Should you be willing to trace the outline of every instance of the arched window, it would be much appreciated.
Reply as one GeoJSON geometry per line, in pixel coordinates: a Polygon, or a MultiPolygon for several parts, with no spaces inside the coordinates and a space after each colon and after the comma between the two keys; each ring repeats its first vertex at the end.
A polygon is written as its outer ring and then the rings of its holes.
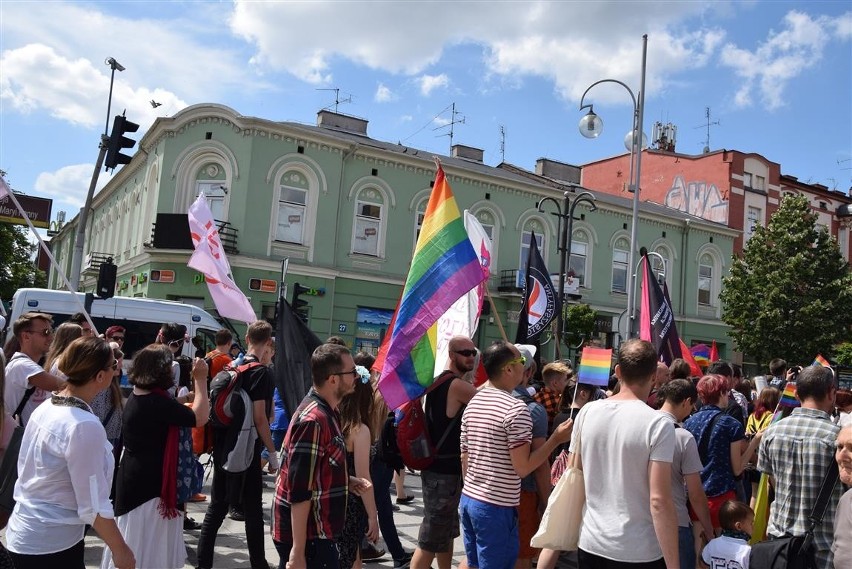
{"type": "Polygon", "coordinates": [[[713,306],[715,297],[714,292],[714,281],[717,277],[716,272],[716,264],[712,255],[708,253],[703,253],[699,258],[698,283],[698,304],[704,306],[713,306]]]}
{"type": "Polygon", "coordinates": [[[620,237],[615,240],[612,250],[613,254],[612,261],[612,274],[611,291],[618,293],[627,293],[627,277],[629,270],[628,264],[630,245],[628,238],[620,237]]]}
{"type": "Polygon", "coordinates": [[[203,192],[214,219],[218,221],[227,221],[228,217],[228,194],[227,181],[224,169],[218,163],[210,162],[201,166],[198,170],[196,178],[194,198],[196,198],[203,192]]]}
{"type": "Polygon", "coordinates": [[[667,246],[663,245],[659,245],[653,250],[663,258],[662,262],[660,258],[655,255],[650,256],[651,265],[654,275],[665,275],[665,281],[671,290],[672,257],[671,252],[667,246]]]}
{"type": "Polygon", "coordinates": [[[307,216],[307,210],[310,197],[310,183],[304,174],[296,170],[288,170],[280,177],[277,220],[274,240],[301,245],[305,243],[307,216]]]}
{"type": "Polygon", "coordinates": [[[414,243],[413,248],[416,247],[416,244],[419,237],[428,204],[428,196],[419,201],[415,209],[414,238],[414,243]]]}
{"type": "Polygon", "coordinates": [[[499,248],[498,239],[499,241],[499,221],[496,215],[491,209],[481,208],[473,214],[482,227],[484,231],[491,241],[490,264],[490,270],[495,272],[497,265],[497,256],[499,248]]]}
{"type": "Polygon", "coordinates": [[[380,257],[384,257],[384,236],[386,209],[382,194],[376,187],[365,187],[356,194],[353,229],[351,253],[380,257]]]}
{"type": "Polygon", "coordinates": [[[532,238],[534,232],[537,246],[542,258],[546,261],[547,257],[546,249],[545,228],[540,219],[533,217],[526,222],[521,236],[519,267],[516,286],[523,288],[525,284],[527,266],[532,238]]]}
{"type": "Polygon", "coordinates": [[[571,249],[568,266],[568,277],[577,279],[579,287],[590,287],[590,272],[589,268],[590,258],[590,245],[591,241],[588,233],[582,229],[575,229],[572,234],[572,238],[571,249]]]}

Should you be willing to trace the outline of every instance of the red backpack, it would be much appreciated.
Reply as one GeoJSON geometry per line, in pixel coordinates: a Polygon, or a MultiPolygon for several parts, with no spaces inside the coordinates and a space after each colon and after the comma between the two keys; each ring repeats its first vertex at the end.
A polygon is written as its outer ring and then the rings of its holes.
{"type": "Polygon", "coordinates": [[[451,457],[448,455],[439,455],[438,451],[441,447],[455,425],[461,418],[462,413],[460,411],[447,427],[437,445],[433,444],[430,436],[422,399],[430,391],[436,388],[443,383],[456,377],[452,372],[446,371],[438,377],[421,397],[404,404],[397,410],[396,427],[396,438],[397,446],[403,462],[406,466],[414,470],[421,470],[428,469],[438,457],[451,457]]]}

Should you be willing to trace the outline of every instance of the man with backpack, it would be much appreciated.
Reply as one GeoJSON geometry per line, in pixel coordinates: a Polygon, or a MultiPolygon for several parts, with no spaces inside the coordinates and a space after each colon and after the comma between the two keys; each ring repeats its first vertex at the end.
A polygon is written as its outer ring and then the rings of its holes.
{"type": "Polygon", "coordinates": [[[424,515],[419,531],[418,544],[411,562],[411,569],[426,569],[431,567],[432,560],[437,558],[439,569],[449,569],[452,563],[453,541],[460,534],[458,508],[461,492],[462,471],[460,445],[461,417],[466,405],[476,393],[474,386],[461,378],[474,369],[477,349],[469,337],[455,336],[449,342],[449,368],[434,381],[441,382],[426,395],[425,412],[430,439],[435,442],[444,441],[437,450],[439,455],[429,467],[421,471],[424,515]]]}
{"type": "Polygon", "coordinates": [[[209,380],[214,377],[233,361],[233,359],[230,354],[230,348],[233,342],[233,335],[230,330],[224,328],[217,331],[215,335],[216,348],[205,355],[205,360],[207,361],[209,370],[209,380]]]}
{"type": "MultiPolygon", "coordinates": [[[[253,444],[250,464],[244,472],[238,473],[225,470],[225,459],[230,460],[232,450],[224,447],[236,438],[228,435],[227,429],[217,429],[214,440],[214,466],[210,502],[203,522],[198,544],[198,569],[210,569],[213,565],[213,555],[216,537],[231,504],[238,503],[242,505],[245,518],[246,540],[252,569],[269,569],[265,558],[262,495],[261,447],[269,450],[269,473],[275,473],[278,468],[278,459],[272,439],[269,422],[272,411],[274,381],[269,366],[275,351],[271,325],[265,321],[257,321],[249,326],[245,339],[248,347],[241,370],[233,381],[239,381],[232,394],[250,403],[242,411],[247,417],[234,413],[232,428],[243,429],[245,421],[256,429],[257,437],[253,444]]],[[[215,402],[211,400],[211,417],[214,412],[215,402]]],[[[230,408],[240,410],[240,404],[230,408]]]]}

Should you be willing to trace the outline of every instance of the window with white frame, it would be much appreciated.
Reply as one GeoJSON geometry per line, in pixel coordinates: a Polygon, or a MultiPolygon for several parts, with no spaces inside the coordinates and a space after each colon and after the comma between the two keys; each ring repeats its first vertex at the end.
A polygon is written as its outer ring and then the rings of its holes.
{"type": "Polygon", "coordinates": [[[227,221],[226,216],[225,203],[227,195],[227,189],[223,181],[197,181],[195,196],[196,198],[203,192],[214,219],[218,221],[227,221]]]}
{"type": "Polygon", "coordinates": [[[545,243],[543,232],[543,226],[534,220],[527,223],[526,227],[522,233],[518,274],[517,279],[517,286],[522,289],[525,285],[526,270],[530,249],[530,245],[532,242],[532,233],[535,232],[535,236],[536,244],[543,259],[546,254],[544,249],[545,243]]]}
{"type": "Polygon", "coordinates": [[[671,259],[671,255],[668,247],[663,246],[659,246],[653,251],[659,255],[649,255],[650,260],[653,273],[657,278],[658,282],[662,281],[660,275],[664,275],[665,281],[670,287],[671,259]]]}
{"type": "MultiPolygon", "coordinates": [[[[485,233],[489,238],[491,242],[490,265],[490,270],[495,270],[498,248],[497,238],[498,240],[497,223],[494,213],[488,210],[480,210],[476,212],[475,216],[485,233]]],[[[477,254],[481,253],[478,250],[477,254]]]]}
{"type": "Polygon", "coordinates": [[[756,175],[754,177],[754,184],[753,189],[759,190],[761,191],[765,191],[765,177],[756,175]]]}
{"type": "Polygon", "coordinates": [[[703,253],[699,260],[698,283],[698,304],[704,306],[712,306],[713,294],[712,296],[715,265],[713,257],[708,253],[703,253]]]}
{"type": "Polygon", "coordinates": [[[415,222],[414,245],[415,249],[420,234],[425,216],[426,209],[428,205],[428,198],[424,198],[426,199],[421,200],[415,209],[415,222]]]}
{"type": "Polygon", "coordinates": [[[378,257],[380,256],[382,248],[383,201],[380,193],[375,188],[368,188],[359,192],[355,204],[355,211],[352,250],[353,253],[378,257]]]}
{"type": "Polygon", "coordinates": [[[623,293],[627,293],[627,283],[629,250],[630,248],[628,239],[621,237],[615,241],[613,247],[612,270],[612,281],[611,288],[612,292],[623,293]]]}
{"type": "Polygon", "coordinates": [[[308,194],[306,189],[291,187],[282,185],[280,188],[276,234],[274,240],[298,244],[303,244],[308,194]]]}
{"type": "Polygon", "coordinates": [[[848,263],[850,259],[849,254],[849,228],[841,226],[838,231],[838,243],[842,256],[848,263]]]}
{"type": "Polygon", "coordinates": [[[584,230],[574,230],[572,236],[571,250],[568,265],[568,271],[567,276],[577,279],[579,287],[589,287],[586,276],[588,273],[588,252],[590,240],[589,236],[584,230]]]}
{"type": "Polygon", "coordinates": [[[747,172],[743,173],[743,187],[746,188],[751,189],[753,186],[752,175],[753,174],[747,172]]]}
{"type": "Polygon", "coordinates": [[[754,232],[756,227],[762,222],[762,209],[757,207],[750,206],[747,208],[746,219],[746,225],[744,233],[745,237],[745,242],[749,241],[754,232]]]}

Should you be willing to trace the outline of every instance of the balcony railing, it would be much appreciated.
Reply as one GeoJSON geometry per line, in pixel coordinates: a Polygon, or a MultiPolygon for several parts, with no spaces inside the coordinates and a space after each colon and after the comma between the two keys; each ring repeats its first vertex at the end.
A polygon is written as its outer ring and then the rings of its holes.
{"type": "Polygon", "coordinates": [[[520,293],[523,291],[523,287],[519,285],[519,270],[515,269],[503,270],[500,273],[500,278],[498,288],[498,292],[511,292],[520,293]]]}
{"type": "MultiPolygon", "coordinates": [[[[151,238],[150,242],[146,245],[155,248],[193,250],[193,245],[190,233],[187,214],[172,214],[158,213],[157,218],[152,227],[151,238]]],[[[238,230],[227,221],[214,220],[217,226],[222,247],[226,254],[233,255],[239,255],[238,242],[238,230]]]]}
{"type": "Polygon", "coordinates": [[[101,265],[109,260],[114,258],[114,254],[105,252],[91,252],[84,258],[83,273],[87,273],[98,274],[101,265]]]}

